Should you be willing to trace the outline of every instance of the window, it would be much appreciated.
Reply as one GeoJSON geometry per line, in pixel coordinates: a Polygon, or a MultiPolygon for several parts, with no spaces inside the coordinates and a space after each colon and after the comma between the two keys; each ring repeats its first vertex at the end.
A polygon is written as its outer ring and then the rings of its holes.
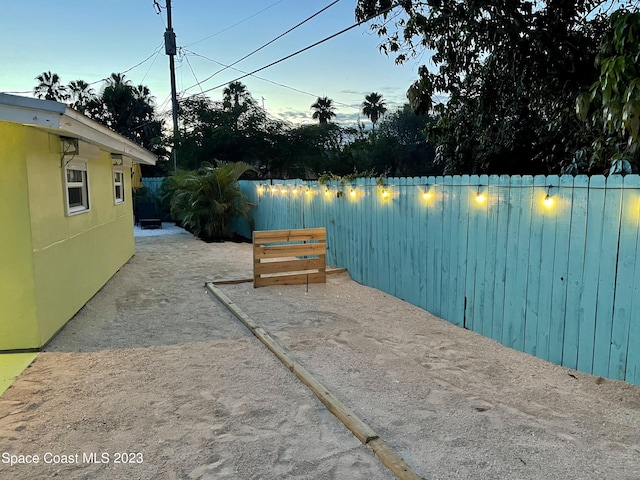
{"type": "Polygon", "coordinates": [[[67,209],[67,214],[70,215],[80,213],[89,210],[89,200],[87,174],[87,164],[84,162],[76,162],[74,163],[68,163],[65,167],[66,199],[67,209]]]}
{"type": "Polygon", "coordinates": [[[124,203],[125,199],[124,192],[124,173],[122,169],[114,169],[113,173],[114,185],[114,194],[115,204],[119,204],[124,203]]]}

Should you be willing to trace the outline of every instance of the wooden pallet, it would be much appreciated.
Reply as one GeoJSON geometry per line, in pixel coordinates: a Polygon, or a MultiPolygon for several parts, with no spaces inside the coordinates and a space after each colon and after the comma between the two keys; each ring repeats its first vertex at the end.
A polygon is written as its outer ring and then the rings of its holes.
{"type": "Polygon", "coordinates": [[[326,232],[325,228],[260,231],[253,231],[254,283],[254,288],[271,285],[296,285],[310,283],[326,283],[326,232]]]}

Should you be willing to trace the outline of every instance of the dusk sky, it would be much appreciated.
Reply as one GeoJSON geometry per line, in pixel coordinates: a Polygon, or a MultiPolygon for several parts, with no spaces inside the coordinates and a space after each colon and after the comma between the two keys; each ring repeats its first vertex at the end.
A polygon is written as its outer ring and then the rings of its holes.
{"type": "MultiPolygon", "coordinates": [[[[107,77],[113,72],[125,72],[131,83],[147,85],[155,97],[160,113],[170,112],[170,89],[168,59],[164,52],[163,35],[166,25],[166,11],[156,14],[153,0],[116,0],[97,2],[82,0],[23,0],[3,3],[0,60],[0,92],[29,95],[37,83],[34,77],[48,70],[58,74],[64,84],[79,78],[91,83],[107,77]]],[[[270,114],[297,124],[311,121],[311,105],[318,96],[327,96],[336,102],[338,123],[357,120],[364,96],[373,91],[382,94],[391,110],[406,102],[406,90],[416,78],[419,64],[427,62],[427,57],[412,60],[403,66],[395,65],[394,59],[379,52],[380,39],[364,24],[314,48],[256,74],[269,81],[248,77],[241,80],[258,102],[262,103],[270,114]]],[[[199,94],[201,86],[194,86],[222,68],[220,64],[231,64],[330,4],[334,0],[173,0],[173,25],[180,53],[176,60],[177,90],[183,95],[199,94]]],[[[251,72],[353,25],[356,0],[341,0],[321,14],[234,67],[245,72],[251,72]]],[[[203,91],[223,85],[206,93],[214,100],[221,100],[223,86],[244,73],[228,68],[202,84],[203,91]]],[[[99,92],[102,82],[92,86],[99,92]]],[[[163,7],[166,0],[157,0],[163,7]]]]}

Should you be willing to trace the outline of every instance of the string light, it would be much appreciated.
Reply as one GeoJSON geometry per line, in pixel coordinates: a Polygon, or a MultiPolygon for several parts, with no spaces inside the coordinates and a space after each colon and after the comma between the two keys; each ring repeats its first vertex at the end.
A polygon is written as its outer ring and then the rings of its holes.
{"type": "Polygon", "coordinates": [[[387,199],[390,197],[390,194],[388,190],[387,189],[383,189],[381,194],[382,198],[386,200],[387,199]]]}
{"type": "Polygon", "coordinates": [[[478,185],[478,189],[476,195],[476,201],[480,203],[484,201],[485,200],[485,196],[484,195],[481,191],[481,185],[478,185]]]}
{"type": "Polygon", "coordinates": [[[550,195],[550,189],[553,187],[550,185],[549,184],[547,193],[543,202],[546,207],[551,207],[553,204],[553,200],[551,196],[550,195]]]}
{"type": "Polygon", "coordinates": [[[429,200],[427,199],[431,198],[431,193],[429,189],[429,184],[425,185],[422,195],[422,196],[424,200],[429,200]]]}
{"type": "Polygon", "coordinates": [[[350,190],[350,196],[351,198],[355,198],[357,194],[356,190],[352,187],[350,190]]]}

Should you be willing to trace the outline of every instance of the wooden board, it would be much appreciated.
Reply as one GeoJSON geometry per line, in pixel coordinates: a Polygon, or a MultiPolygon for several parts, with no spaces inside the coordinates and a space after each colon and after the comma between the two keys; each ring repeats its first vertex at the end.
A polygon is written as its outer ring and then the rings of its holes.
{"type": "Polygon", "coordinates": [[[325,228],[261,231],[253,231],[254,284],[254,288],[272,285],[297,285],[311,283],[326,283],[326,232],[325,228]]]}

